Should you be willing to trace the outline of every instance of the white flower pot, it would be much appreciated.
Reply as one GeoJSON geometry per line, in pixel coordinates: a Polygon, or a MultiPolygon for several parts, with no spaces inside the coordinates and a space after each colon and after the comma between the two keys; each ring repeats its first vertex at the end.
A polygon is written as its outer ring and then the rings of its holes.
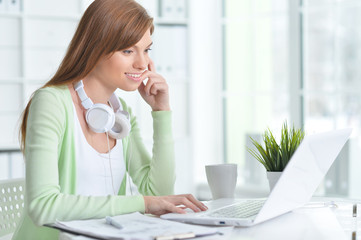
{"type": "Polygon", "coordinates": [[[267,178],[269,182],[270,191],[272,191],[273,188],[282,174],[282,172],[271,172],[267,171],[267,178]]]}

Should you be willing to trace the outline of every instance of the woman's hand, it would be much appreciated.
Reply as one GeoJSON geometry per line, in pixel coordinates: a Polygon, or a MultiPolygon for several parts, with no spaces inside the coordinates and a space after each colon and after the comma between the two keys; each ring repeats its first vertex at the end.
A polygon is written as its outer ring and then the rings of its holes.
{"type": "Polygon", "coordinates": [[[155,72],[155,67],[153,62],[150,58],[150,62],[148,66],[148,70],[143,73],[141,77],[142,81],[148,78],[146,85],[142,82],[138,88],[139,92],[143,98],[151,107],[153,111],[170,111],[169,100],[169,94],[168,85],[163,77],[155,72]]]}
{"type": "Polygon", "coordinates": [[[185,208],[189,208],[196,212],[204,211],[208,209],[205,205],[196,199],[193,195],[189,194],[185,194],[181,195],[158,196],[144,196],[145,206],[145,213],[148,213],[156,215],[160,215],[171,212],[178,213],[185,213],[185,208]]]}

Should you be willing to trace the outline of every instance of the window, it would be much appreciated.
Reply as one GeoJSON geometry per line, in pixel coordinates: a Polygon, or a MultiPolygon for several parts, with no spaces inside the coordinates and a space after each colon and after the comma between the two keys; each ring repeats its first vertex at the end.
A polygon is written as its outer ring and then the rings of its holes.
{"type": "Polygon", "coordinates": [[[361,84],[361,71],[359,66],[361,62],[361,31],[357,24],[361,19],[361,2],[348,0],[342,1],[315,1],[305,0],[300,7],[303,24],[302,32],[303,78],[303,87],[302,91],[304,102],[304,123],[306,132],[324,131],[349,127],[353,127],[353,134],[327,175],[325,182],[325,194],[347,195],[358,198],[361,194],[356,185],[359,180],[357,169],[359,169],[360,136],[361,111],[361,94],[360,90],[361,84]]]}
{"type": "Polygon", "coordinates": [[[289,73],[288,22],[288,2],[283,0],[265,1],[247,1],[225,0],[223,9],[223,31],[224,37],[223,42],[224,50],[223,93],[224,131],[224,150],[225,158],[229,162],[237,163],[240,169],[239,180],[243,183],[252,183],[266,186],[264,170],[257,161],[250,156],[245,146],[249,145],[249,137],[257,138],[267,127],[280,129],[282,122],[289,118],[289,86],[288,77],[289,73]]]}
{"type": "Polygon", "coordinates": [[[223,0],[223,86],[222,97],[223,105],[224,153],[226,161],[238,163],[240,169],[239,180],[243,185],[254,184],[261,188],[267,188],[264,169],[246,150],[246,146],[251,146],[249,137],[258,138],[268,127],[277,133],[285,120],[305,129],[307,134],[349,127],[353,128],[352,136],[338,157],[318,190],[318,194],[360,197],[361,193],[355,185],[361,180],[357,171],[361,167],[359,162],[361,143],[359,138],[361,119],[361,71],[359,66],[361,58],[361,31],[358,26],[361,16],[361,2],[350,0],[339,1],[327,0],[312,0],[297,1],[275,0],[262,1],[242,0],[223,0]]]}

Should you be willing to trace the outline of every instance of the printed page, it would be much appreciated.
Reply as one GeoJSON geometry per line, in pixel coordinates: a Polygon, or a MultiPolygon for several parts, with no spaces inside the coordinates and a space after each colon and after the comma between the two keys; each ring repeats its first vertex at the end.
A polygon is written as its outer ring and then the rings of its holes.
{"type": "Polygon", "coordinates": [[[93,236],[102,239],[153,239],[158,236],[178,235],[179,234],[193,233],[196,235],[208,235],[217,234],[219,228],[213,228],[187,224],[171,221],[161,219],[156,217],[146,216],[137,212],[137,213],[126,214],[112,217],[112,218],[124,228],[120,229],[106,223],[105,219],[101,219],[81,220],[64,222],[62,221],[58,221],[52,226],[77,233],[83,234],[89,236],[93,236]]]}

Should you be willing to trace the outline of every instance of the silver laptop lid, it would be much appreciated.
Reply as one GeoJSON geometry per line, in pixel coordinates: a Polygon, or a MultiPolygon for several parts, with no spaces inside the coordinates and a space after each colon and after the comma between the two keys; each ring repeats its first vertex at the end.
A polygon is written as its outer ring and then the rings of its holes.
{"type": "Polygon", "coordinates": [[[324,177],[351,134],[352,129],[343,129],[334,131],[306,136],[292,157],[275,186],[264,205],[255,219],[253,223],[258,223],[283,214],[303,205],[308,202],[324,177]]]}

